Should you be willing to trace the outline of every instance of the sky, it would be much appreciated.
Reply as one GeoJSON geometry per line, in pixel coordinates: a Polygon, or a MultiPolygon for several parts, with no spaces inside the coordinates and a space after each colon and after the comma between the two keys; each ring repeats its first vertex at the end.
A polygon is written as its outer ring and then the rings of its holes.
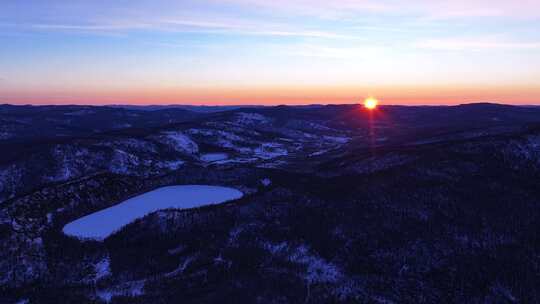
{"type": "Polygon", "coordinates": [[[540,104],[540,0],[450,0],[444,1],[422,0],[189,0],[114,0],[18,0],[0,2],[0,103],[27,104],[269,104],[357,103],[369,96],[377,97],[384,104],[455,104],[471,102],[494,102],[514,104],[540,104]]]}

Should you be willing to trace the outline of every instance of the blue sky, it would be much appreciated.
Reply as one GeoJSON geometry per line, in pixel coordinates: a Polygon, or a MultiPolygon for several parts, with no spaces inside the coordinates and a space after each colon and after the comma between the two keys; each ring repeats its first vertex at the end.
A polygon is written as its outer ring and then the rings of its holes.
{"type": "Polygon", "coordinates": [[[0,101],[15,103],[203,103],[207,104],[353,102],[368,95],[374,95],[391,103],[455,103],[484,100],[512,103],[536,103],[540,101],[540,1],[446,1],[442,3],[424,0],[402,1],[300,1],[296,0],[254,1],[231,0],[219,1],[22,1],[3,1],[0,5],[0,101]]]}

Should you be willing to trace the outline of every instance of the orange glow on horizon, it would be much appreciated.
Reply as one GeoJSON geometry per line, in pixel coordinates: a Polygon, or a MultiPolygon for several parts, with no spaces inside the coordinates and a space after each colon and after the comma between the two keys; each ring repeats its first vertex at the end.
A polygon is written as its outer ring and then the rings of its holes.
{"type": "Polygon", "coordinates": [[[81,104],[94,105],[123,104],[146,105],[169,104],[218,105],[272,105],[287,104],[291,105],[312,104],[357,104],[359,95],[375,91],[379,92],[377,96],[384,100],[387,105],[399,104],[404,105],[452,105],[464,103],[483,102],[489,102],[509,104],[540,104],[540,85],[506,86],[480,85],[451,85],[415,86],[411,85],[391,86],[324,86],[306,85],[304,86],[220,86],[181,87],[166,86],[158,87],[144,86],[135,88],[130,86],[102,88],[90,86],[83,88],[78,87],[60,88],[33,88],[22,92],[18,90],[4,91],[0,96],[0,103],[27,104],[81,104]]]}

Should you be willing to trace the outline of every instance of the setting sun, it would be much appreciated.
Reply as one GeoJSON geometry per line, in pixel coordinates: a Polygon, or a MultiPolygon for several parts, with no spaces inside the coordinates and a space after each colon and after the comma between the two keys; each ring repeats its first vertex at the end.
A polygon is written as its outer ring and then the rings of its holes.
{"type": "Polygon", "coordinates": [[[365,99],[364,103],[364,107],[370,110],[371,110],[375,109],[378,105],[378,100],[372,97],[368,97],[370,98],[365,99]]]}

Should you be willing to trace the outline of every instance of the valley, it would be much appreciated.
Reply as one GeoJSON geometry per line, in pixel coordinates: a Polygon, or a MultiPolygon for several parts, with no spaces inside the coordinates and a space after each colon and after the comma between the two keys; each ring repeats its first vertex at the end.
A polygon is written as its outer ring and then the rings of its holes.
{"type": "Polygon", "coordinates": [[[484,104],[471,104],[451,107],[420,107],[380,106],[371,118],[360,105],[297,107],[288,106],[226,109],[218,112],[176,112],[161,108],[149,116],[162,115],[178,122],[156,119],[156,126],[129,120],[141,113],[135,108],[70,107],[32,108],[0,106],[1,129],[8,135],[1,139],[0,176],[0,300],[7,303],[169,303],[181,298],[184,303],[246,302],[279,303],[406,303],[463,302],[487,303],[519,301],[533,303],[540,300],[536,287],[540,284],[538,256],[540,245],[535,231],[540,223],[540,108],[484,104]],[[69,134],[59,129],[69,123],[74,111],[78,115],[111,115],[118,124],[128,120],[131,126],[123,128],[97,123],[69,134]],[[213,185],[208,197],[196,195],[198,202],[184,200],[191,196],[183,193],[188,185],[213,185]],[[40,137],[30,131],[37,126],[29,123],[36,111],[46,124],[40,137]],[[160,195],[169,188],[175,195],[160,195]],[[136,205],[142,199],[153,203],[136,205]]]}

